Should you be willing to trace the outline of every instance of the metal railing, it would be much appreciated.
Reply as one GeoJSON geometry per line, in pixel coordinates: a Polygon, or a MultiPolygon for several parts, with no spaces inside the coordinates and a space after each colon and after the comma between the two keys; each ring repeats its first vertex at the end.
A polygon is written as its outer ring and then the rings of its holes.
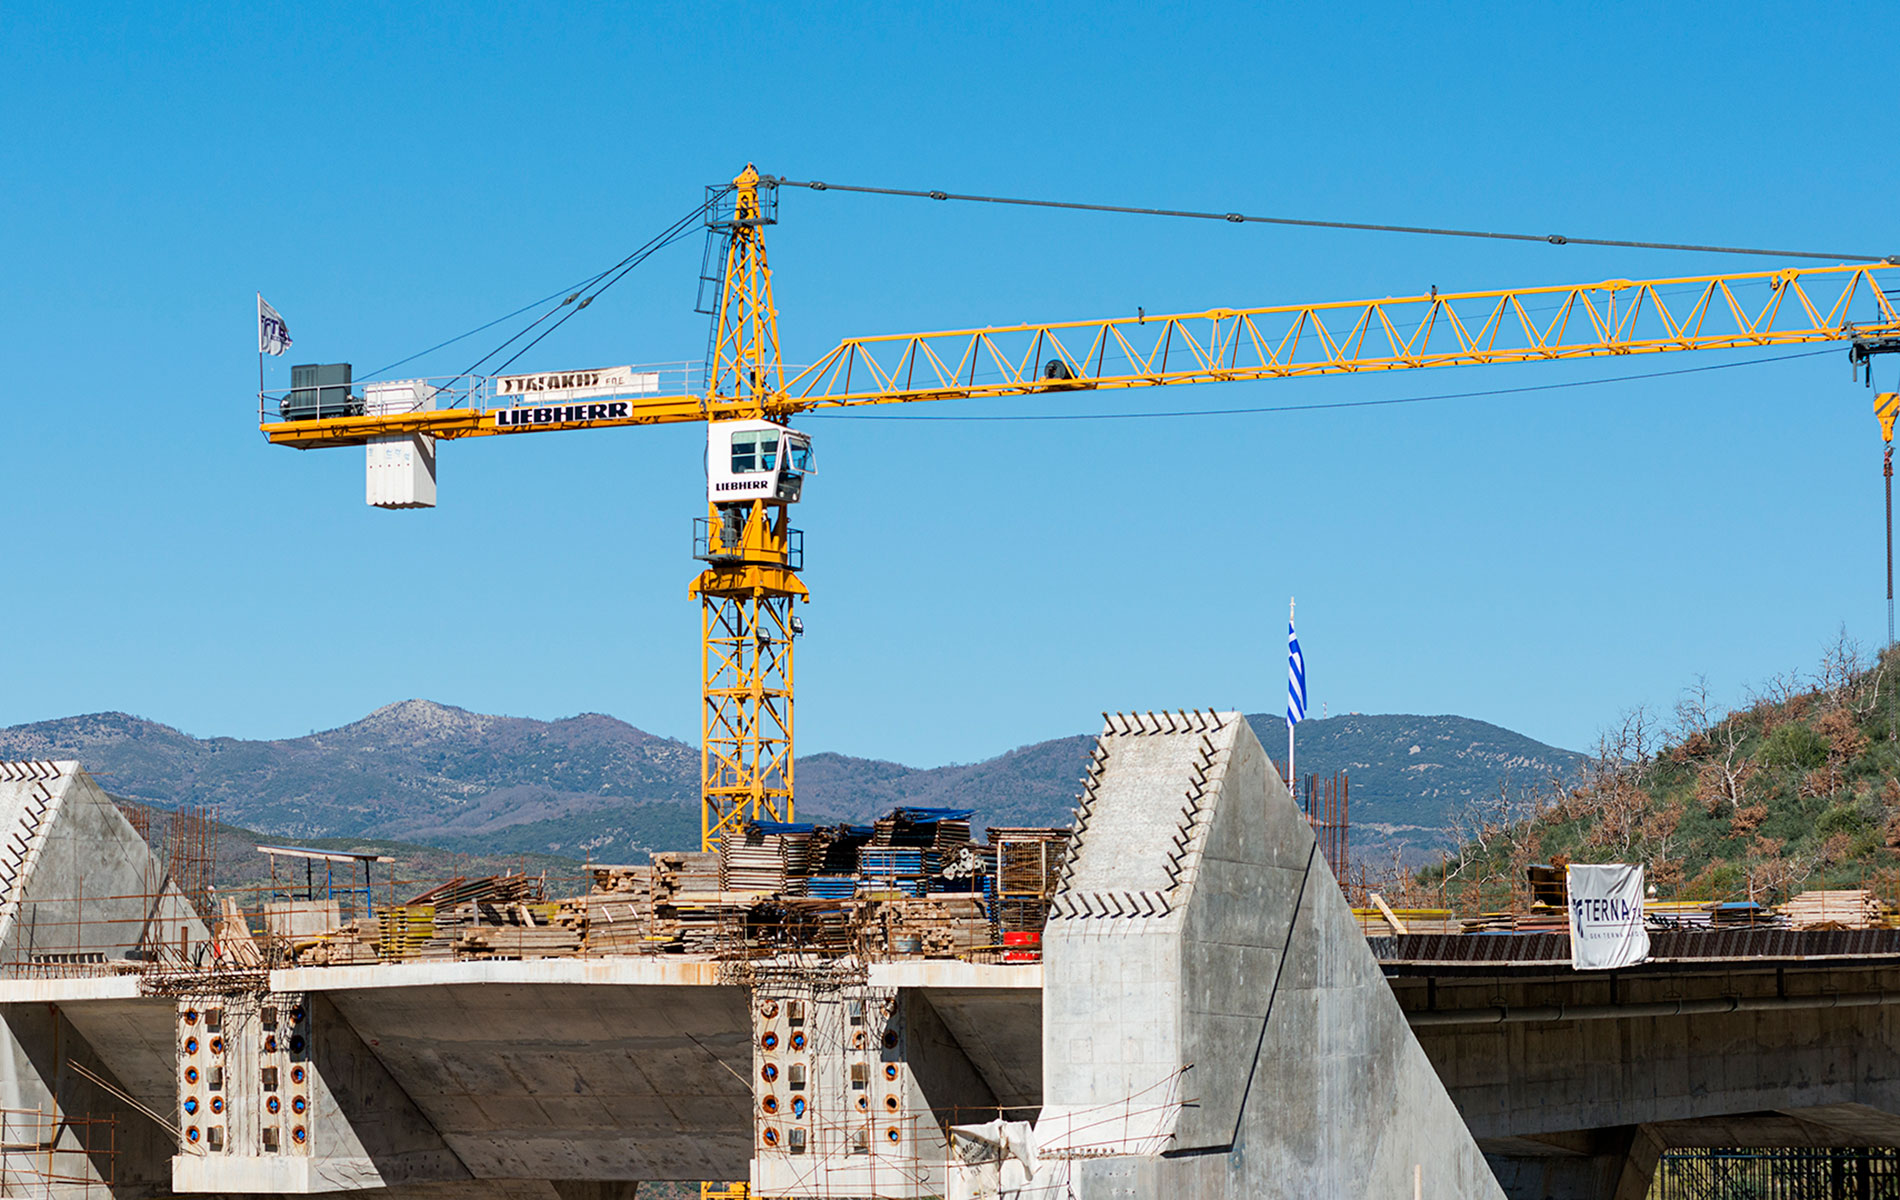
{"type": "MultiPolygon", "coordinates": [[[[482,412],[498,409],[534,406],[533,393],[509,394],[503,381],[537,373],[520,373],[509,375],[465,374],[394,379],[356,379],[259,389],[257,395],[259,424],[367,415],[372,399],[379,400],[378,411],[387,414],[461,409],[482,412]],[[405,384],[416,385],[413,400],[405,402],[396,387],[405,384]]],[[[704,364],[680,361],[632,366],[631,372],[639,385],[620,392],[603,391],[585,396],[591,402],[659,394],[686,394],[703,387],[704,364]]]]}
{"type": "Polygon", "coordinates": [[[720,524],[707,517],[694,518],[692,555],[696,559],[717,566],[742,565],[766,565],[783,566],[794,572],[803,571],[803,530],[794,528],[786,530],[786,550],[783,560],[767,552],[749,551],[742,545],[731,545],[722,536],[716,549],[713,534],[720,524]]]}
{"type": "Polygon", "coordinates": [[[1900,1196],[1900,1150],[1887,1148],[1776,1149],[1674,1149],[1662,1155],[1649,1192],[1650,1200],[1831,1200],[1842,1197],[1870,1198],[1900,1196]]]}

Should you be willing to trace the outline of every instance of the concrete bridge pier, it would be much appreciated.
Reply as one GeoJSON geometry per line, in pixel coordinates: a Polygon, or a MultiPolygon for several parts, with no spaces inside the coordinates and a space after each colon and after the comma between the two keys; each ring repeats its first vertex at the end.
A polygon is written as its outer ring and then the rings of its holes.
{"type": "Polygon", "coordinates": [[[1481,1147],[1506,1196],[1513,1200],[1642,1200],[1647,1196],[1665,1144],[1652,1127],[1633,1125],[1566,1134],[1496,1140],[1481,1147]]]}

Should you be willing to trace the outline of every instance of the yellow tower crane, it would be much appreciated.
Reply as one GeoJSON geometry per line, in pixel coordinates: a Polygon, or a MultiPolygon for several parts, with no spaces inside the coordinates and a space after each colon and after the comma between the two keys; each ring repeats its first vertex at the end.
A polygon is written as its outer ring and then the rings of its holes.
{"type": "MultiPolygon", "coordinates": [[[[810,439],[786,423],[800,412],[868,405],[1706,350],[1851,342],[1860,357],[1900,348],[1900,267],[1891,263],[1824,266],[1247,308],[845,339],[796,377],[785,378],[763,233],[774,219],[777,182],[747,167],[721,195],[709,222],[722,249],[708,374],[702,394],[660,395],[653,375],[624,369],[371,383],[357,396],[344,368],[294,367],[291,391],[260,398],[260,427],[271,443],[302,448],[368,445],[371,503],[398,508],[434,503],[434,440],[689,422],[707,425],[708,511],[695,530],[695,553],[706,565],[690,587],[702,604],[702,848],[714,849],[752,820],[793,818],[795,603],[805,600],[801,535],[788,521],[812,465],[810,439]]],[[[1883,393],[1881,415],[1888,437],[1898,402],[1883,393]]]]}

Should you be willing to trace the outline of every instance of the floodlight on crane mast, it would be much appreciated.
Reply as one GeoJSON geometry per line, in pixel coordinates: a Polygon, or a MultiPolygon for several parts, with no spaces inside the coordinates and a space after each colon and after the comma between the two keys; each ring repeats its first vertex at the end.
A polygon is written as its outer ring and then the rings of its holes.
{"type": "MultiPolygon", "coordinates": [[[[389,508],[433,505],[436,440],[696,422],[707,426],[707,511],[695,524],[694,554],[705,565],[689,589],[702,605],[702,847],[714,849],[752,820],[793,817],[793,640],[803,627],[792,606],[804,600],[802,534],[787,521],[812,469],[811,439],[787,423],[805,411],[951,399],[1056,396],[1083,391],[1849,341],[1859,348],[1900,344],[1900,266],[1890,261],[1463,292],[1152,315],[846,339],[792,379],[785,378],[763,230],[775,222],[778,181],[748,167],[729,185],[709,189],[705,222],[712,236],[707,279],[717,287],[704,388],[668,391],[665,372],[630,367],[373,383],[355,390],[345,364],[296,367],[286,395],[259,395],[261,430],[272,444],[306,448],[367,445],[370,503],[389,508]]],[[[1599,242],[1646,249],[1747,250],[1599,242]]]]}

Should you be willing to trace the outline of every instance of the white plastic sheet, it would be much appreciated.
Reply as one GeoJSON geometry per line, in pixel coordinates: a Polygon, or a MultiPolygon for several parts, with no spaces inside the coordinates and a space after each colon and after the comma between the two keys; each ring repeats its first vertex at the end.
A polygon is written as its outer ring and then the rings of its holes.
{"type": "Polygon", "coordinates": [[[952,1127],[944,1200],[1064,1200],[1068,1191],[1067,1162],[1040,1160],[1036,1152],[1034,1130],[1029,1123],[998,1120],[981,1125],[952,1127]]]}

